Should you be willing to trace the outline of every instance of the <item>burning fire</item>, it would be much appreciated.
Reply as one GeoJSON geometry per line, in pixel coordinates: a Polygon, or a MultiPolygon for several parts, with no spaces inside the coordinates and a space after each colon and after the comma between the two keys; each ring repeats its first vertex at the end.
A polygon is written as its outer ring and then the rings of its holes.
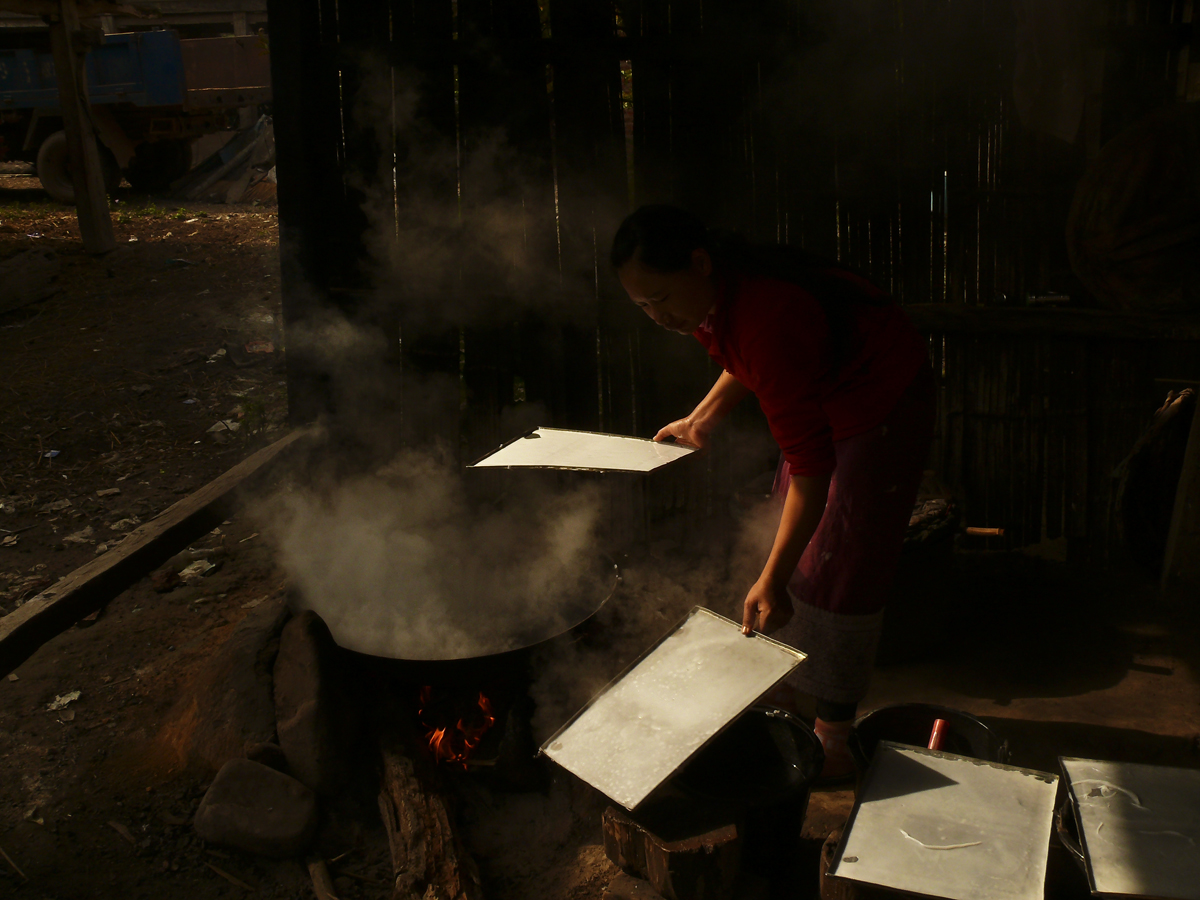
{"type": "Polygon", "coordinates": [[[436,760],[467,768],[467,761],[486,733],[495,723],[491,702],[483,692],[479,692],[476,700],[464,702],[447,698],[436,698],[433,687],[427,686],[420,690],[418,716],[426,731],[428,745],[436,760]]]}

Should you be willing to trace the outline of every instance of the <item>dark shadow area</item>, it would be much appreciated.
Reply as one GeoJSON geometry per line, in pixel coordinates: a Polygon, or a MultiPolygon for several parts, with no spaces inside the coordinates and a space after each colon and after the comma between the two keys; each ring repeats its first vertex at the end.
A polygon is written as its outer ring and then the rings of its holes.
{"type": "MultiPolygon", "coordinates": [[[[39,186],[31,187],[8,187],[5,183],[9,179],[2,179],[0,183],[0,205],[5,206],[15,203],[44,203],[48,204],[53,202],[43,189],[39,186]]],[[[67,210],[72,208],[64,205],[62,209],[67,210]]]]}
{"type": "Polygon", "coordinates": [[[1200,768],[1200,745],[1195,736],[1177,736],[1157,734],[1140,730],[1066,722],[1046,722],[990,717],[979,717],[993,730],[1008,741],[1013,765],[1061,774],[1058,760],[1059,756],[1188,768],[1200,768]]]}
{"type": "Polygon", "coordinates": [[[1152,587],[1143,579],[1030,558],[1018,554],[971,555],[944,553],[938,558],[907,556],[903,561],[887,616],[879,657],[880,667],[936,661],[946,664],[956,690],[971,696],[1005,702],[1017,697],[1068,697],[1102,689],[1119,683],[1133,664],[1133,653],[1146,650],[1136,645],[1127,627],[1131,620],[1156,621],[1173,616],[1173,611],[1158,608],[1152,587]]]}
{"type": "Polygon", "coordinates": [[[905,753],[893,752],[882,760],[886,765],[874,768],[862,788],[862,793],[874,802],[899,798],[957,784],[954,779],[923,764],[918,758],[905,753]]]}
{"type": "Polygon", "coordinates": [[[915,703],[907,703],[878,708],[855,722],[848,745],[861,771],[866,769],[879,743],[885,741],[919,747],[927,747],[935,721],[940,720],[945,722],[940,750],[944,752],[1002,763],[1008,762],[1007,748],[1002,737],[998,736],[974,716],[943,706],[915,703]]]}

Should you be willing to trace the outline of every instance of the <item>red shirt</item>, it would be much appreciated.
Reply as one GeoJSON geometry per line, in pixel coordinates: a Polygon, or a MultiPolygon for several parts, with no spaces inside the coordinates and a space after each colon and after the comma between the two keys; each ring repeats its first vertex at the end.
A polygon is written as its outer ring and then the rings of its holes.
{"type": "MultiPolygon", "coordinates": [[[[927,343],[897,304],[857,304],[854,328],[842,367],[834,373],[828,325],[823,310],[815,298],[798,285],[760,277],[740,277],[725,284],[716,308],[694,335],[721,366],[756,395],[773,434],[795,475],[816,476],[831,473],[835,467],[833,442],[857,435],[882,424],[927,357],[927,343]]],[[[887,295],[850,273],[845,276],[860,283],[875,297],[887,295]]]]}

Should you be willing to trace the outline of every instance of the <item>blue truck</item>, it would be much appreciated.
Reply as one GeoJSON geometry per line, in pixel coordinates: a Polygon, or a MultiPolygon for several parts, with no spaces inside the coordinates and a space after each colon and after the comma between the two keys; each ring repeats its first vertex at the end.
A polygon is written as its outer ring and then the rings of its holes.
{"type": "MultiPolygon", "coordinates": [[[[85,57],[86,87],[109,192],[117,187],[123,175],[135,190],[161,190],[190,169],[192,141],[207,134],[238,128],[239,110],[256,109],[270,102],[269,59],[265,35],[183,39],[175,30],[167,29],[98,36],[85,57]]],[[[39,180],[51,197],[62,202],[73,202],[73,187],[59,104],[56,74],[45,31],[28,30],[22,36],[9,31],[0,40],[0,160],[22,160],[35,163],[39,180]]]]}

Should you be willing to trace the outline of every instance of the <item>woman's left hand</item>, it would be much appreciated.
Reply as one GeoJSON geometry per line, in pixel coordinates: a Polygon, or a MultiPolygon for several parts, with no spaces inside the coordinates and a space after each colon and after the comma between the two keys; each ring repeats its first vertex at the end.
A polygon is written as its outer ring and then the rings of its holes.
{"type": "Polygon", "coordinates": [[[760,578],[751,588],[744,602],[742,633],[749,636],[754,630],[766,633],[777,630],[788,622],[793,614],[793,606],[785,585],[772,583],[769,579],[760,578]]]}

